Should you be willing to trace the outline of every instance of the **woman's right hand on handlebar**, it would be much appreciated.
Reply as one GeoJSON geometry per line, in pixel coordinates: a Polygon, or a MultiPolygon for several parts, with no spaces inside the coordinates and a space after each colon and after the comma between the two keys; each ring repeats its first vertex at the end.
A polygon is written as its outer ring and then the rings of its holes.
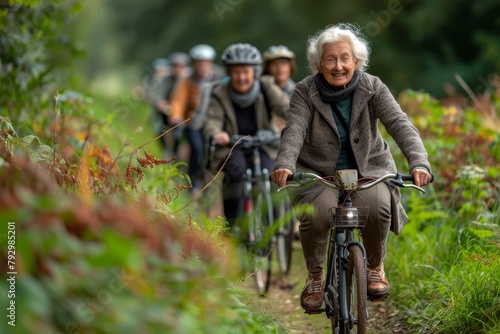
{"type": "Polygon", "coordinates": [[[293,172],[287,169],[277,169],[271,173],[271,180],[275,183],[280,187],[282,187],[286,185],[287,183],[287,176],[293,174],[293,172]]]}
{"type": "Polygon", "coordinates": [[[412,174],[414,178],[414,184],[417,186],[421,187],[426,185],[433,181],[432,180],[431,174],[421,169],[419,169],[415,168],[412,172],[412,174]]]}
{"type": "Polygon", "coordinates": [[[212,139],[219,145],[228,145],[230,142],[230,137],[227,132],[223,132],[220,132],[213,135],[212,139]]]}

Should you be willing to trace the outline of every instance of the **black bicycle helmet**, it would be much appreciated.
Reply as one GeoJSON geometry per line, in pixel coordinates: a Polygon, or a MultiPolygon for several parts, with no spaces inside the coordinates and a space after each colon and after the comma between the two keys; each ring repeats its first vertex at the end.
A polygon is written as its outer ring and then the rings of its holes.
{"type": "Polygon", "coordinates": [[[262,59],[260,51],[255,47],[247,43],[237,43],[229,46],[225,49],[221,56],[221,59],[224,65],[228,66],[231,65],[240,65],[244,64],[251,65],[261,65],[262,59]]]}

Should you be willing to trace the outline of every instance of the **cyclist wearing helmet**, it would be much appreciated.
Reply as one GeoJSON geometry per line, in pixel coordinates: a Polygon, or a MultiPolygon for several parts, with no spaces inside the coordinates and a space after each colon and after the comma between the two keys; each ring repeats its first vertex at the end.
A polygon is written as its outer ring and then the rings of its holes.
{"type": "MultiPolygon", "coordinates": [[[[275,84],[272,76],[260,76],[262,59],[259,51],[254,46],[244,43],[236,43],[227,47],[221,57],[229,75],[229,81],[218,85],[212,92],[207,112],[207,118],[203,130],[206,140],[213,140],[220,145],[228,145],[232,135],[254,135],[259,130],[273,130],[271,116],[275,113],[284,117],[288,107],[288,96],[275,84]]],[[[245,152],[236,146],[224,167],[224,186],[222,190],[225,216],[232,227],[234,220],[240,217],[243,209],[242,199],[244,174],[250,162],[251,152],[245,152]]],[[[262,167],[272,171],[277,150],[270,146],[263,146],[260,151],[262,167]]],[[[221,146],[215,153],[212,161],[210,161],[212,167],[218,170],[228,155],[231,147],[221,146]]]]}
{"type": "MultiPolygon", "coordinates": [[[[273,76],[277,85],[290,96],[296,84],[290,77],[296,72],[295,54],[285,46],[279,45],[277,46],[270,46],[263,54],[263,74],[268,74],[273,76]]],[[[285,120],[277,117],[275,120],[276,127],[276,131],[281,131],[285,125],[285,120]]]]}
{"type": "MultiPolygon", "coordinates": [[[[180,52],[175,52],[170,55],[167,62],[172,66],[169,74],[162,77],[156,86],[151,101],[151,102],[155,111],[154,123],[155,133],[159,135],[171,127],[169,116],[171,112],[171,106],[170,101],[173,93],[176,89],[181,79],[186,75],[187,67],[189,64],[189,58],[187,54],[180,52]]],[[[177,150],[178,142],[180,138],[178,132],[175,133],[169,132],[163,136],[161,142],[164,156],[169,157],[173,155],[177,150]]],[[[162,61],[158,64],[163,64],[166,62],[162,61]]]]}
{"type": "MultiPolygon", "coordinates": [[[[146,101],[152,106],[152,113],[150,118],[153,131],[156,137],[157,136],[164,132],[164,125],[167,121],[166,116],[160,109],[158,105],[163,84],[165,79],[170,73],[170,64],[167,58],[157,58],[152,63],[152,72],[148,72],[143,83],[146,101]]],[[[167,150],[166,143],[164,140],[160,141],[162,151],[167,150]]]]}
{"type": "Polygon", "coordinates": [[[213,65],[213,62],[217,52],[210,46],[205,44],[198,44],[191,48],[189,54],[193,64],[193,72],[189,77],[181,81],[178,87],[172,96],[171,101],[171,111],[170,120],[171,124],[177,124],[182,121],[189,118],[191,119],[184,129],[190,146],[189,173],[194,191],[199,189],[204,178],[203,168],[203,164],[205,149],[205,142],[201,131],[201,127],[203,122],[203,116],[198,111],[202,91],[205,86],[220,79],[224,74],[223,70],[213,65]]]}
{"type": "Polygon", "coordinates": [[[270,46],[263,54],[263,74],[269,74],[273,76],[277,85],[290,96],[295,86],[295,82],[290,77],[295,74],[297,68],[295,61],[295,54],[285,46],[279,45],[277,46],[270,46]]]}

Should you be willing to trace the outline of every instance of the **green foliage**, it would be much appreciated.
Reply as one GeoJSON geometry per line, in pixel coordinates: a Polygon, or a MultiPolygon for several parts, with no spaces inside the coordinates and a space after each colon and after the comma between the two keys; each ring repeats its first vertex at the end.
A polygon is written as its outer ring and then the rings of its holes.
{"type": "MultiPolygon", "coordinates": [[[[424,92],[406,91],[398,98],[402,107],[419,130],[428,152],[435,179],[426,196],[402,193],[409,218],[409,222],[399,237],[390,236],[387,253],[388,276],[391,281],[391,296],[401,308],[405,309],[406,316],[415,333],[495,333],[499,331],[498,322],[500,311],[498,277],[500,262],[500,219],[499,164],[497,150],[499,115],[496,103],[496,93],[476,97],[477,101],[471,106],[458,96],[446,105],[424,92]]],[[[404,161],[397,148],[388,138],[400,168],[405,168],[404,161]]]]}
{"type": "Polygon", "coordinates": [[[70,36],[70,30],[68,26],[73,18],[73,13],[79,6],[77,1],[65,1],[61,0],[51,1],[44,0],[22,1],[14,0],[9,2],[11,7],[0,10],[0,52],[2,56],[0,64],[0,82],[2,82],[2,92],[0,96],[0,113],[10,119],[13,123],[15,128],[23,127],[28,133],[32,124],[43,118],[43,111],[50,107],[51,99],[57,89],[57,83],[61,82],[63,74],[61,70],[80,52],[70,36]]]}
{"type": "MultiPolygon", "coordinates": [[[[104,163],[102,153],[91,151],[86,157],[94,160],[88,167],[82,162],[76,172],[78,185],[74,194],[67,193],[65,187],[57,187],[51,171],[52,159],[48,165],[22,159],[22,151],[37,153],[25,143],[39,143],[39,139],[31,135],[20,138],[11,123],[2,117],[0,124],[4,150],[1,157],[10,156],[0,170],[0,220],[6,222],[16,222],[16,301],[17,317],[15,331],[5,321],[0,326],[0,332],[25,333],[39,332],[56,333],[78,332],[85,333],[108,333],[117,331],[124,333],[207,333],[216,327],[219,333],[287,333],[273,316],[247,308],[247,296],[229,281],[230,275],[223,267],[225,257],[234,258],[231,250],[221,237],[227,229],[225,220],[221,218],[212,221],[207,218],[188,224],[174,223],[157,207],[155,202],[138,196],[131,197],[124,193],[95,197],[84,192],[85,171],[99,178],[96,167],[104,163]]],[[[163,169],[151,182],[144,187],[150,191],[158,190],[162,181],[176,178],[183,173],[163,169]]],[[[1,242],[0,260],[6,265],[5,253],[7,242],[1,242]]],[[[70,111],[73,120],[79,120],[78,108],[70,111]]],[[[4,223],[0,235],[3,240],[8,234],[4,223]]],[[[7,281],[3,280],[0,287],[8,291],[7,281]]],[[[2,299],[0,306],[6,309],[8,300],[2,299]]],[[[181,199],[171,198],[172,204],[181,199]]]]}
{"type": "MultiPolygon", "coordinates": [[[[281,325],[268,315],[249,310],[244,302],[245,295],[229,282],[223,268],[224,257],[233,257],[228,246],[211,244],[223,232],[218,223],[205,221],[206,230],[172,222],[164,215],[155,212],[148,202],[140,203],[126,197],[94,198],[90,204],[53,186],[53,180],[29,163],[5,167],[0,170],[0,218],[2,222],[15,221],[16,241],[16,307],[18,311],[15,333],[45,332],[64,333],[68,332],[97,333],[208,333],[215,327],[219,333],[285,333],[281,325]],[[32,180],[37,182],[34,190],[32,180]]],[[[1,263],[8,263],[4,257],[7,242],[2,242],[1,263]]],[[[1,322],[0,331],[12,333],[6,322],[1,322]]],[[[2,223],[1,239],[6,239],[6,224],[2,223]]],[[[8,291],[7,282],[2,280],[0,287],[8,291]]],[[[5,309],[8,301],[4,298],[0,304],[5,309]]]]}
{"type": "MultiPolygon", "coordinates": [[[[472,166],[464,166],[453,186],[454,198],[451,209],[445,210],[435,205],[435,198],[412,196],[408,202],[410,222],[405,228],[403,235],[390,241],[388,245],[389,263],[388,268],[396,268],[391,276],[398,282],[392,284],[393,296],[397,302],[406,308],[408,320],[418,333],[468,333],[472,332],[497,333],[500,314],[498,271],[500,267],[500,212],[498,188],[498,178],[489,179],[485,170],[472,166]]],[[[492,176],[498,173],[498,168],[492,168],[492,176]]]]}
{"type": "MultiPolygon", "coordinates": [[[[42,144],[39,138],[33,135],[29,135],[22,137],[19,136],[10,123],[5,118],[0,116],[0,139],[4,150],[7,151],[3,154],[8,159],[15,155],[21,155],[20,151],[27,153],[35,161],[50,161],[53,157],[54,152],[51,147],[42,144]]],[[[0,165],[6,162],[0,156],[0,158],[0,165]]]]}
{"type": "Polygon", "coordinates": [[[450,270],[442,275],[435,275],[432,279],[435,292],[442,297],[433,301],[427,311],[427,316],[432,320],[425,324],[425,333],[471,333],[475,332],[490,333],[495,333],[499,331],[500,311],[500,303],[498,299],[500,292],[500,281],[499,276],[495,274],[500,270],[500,259],[498,254],[486,257],[472,253],[460,262],[455,264],[450,270]]]}
{"type": "MultiPolygon", "coordinates": [[[[213,267],[200,266],[198,261],[190,261],[173,263],[143,251],[137,240],[126,238],[110,230],[104,232],[100,243],[81,240],[68,234],[62,226],[55,226],[44,231],[44,238],[40,239],[38,231],[23,230],[18,222],[17,263],[22,263],[34,255],[43,258],[48,255],[54,259],[46,263],[51,274],[40,272],[40,268],[26,267],[16,281],[16,304],[20,319],[16,323],[15,333],[45,332],[64,333],[77,331],[84,333],[207,333],[213,328],[222,333],[286,333],[265,314],[252,314],[241,300],[245,298],[241,291],[229,286],[213,267]],[[33,255],[33,250],[43,252],[33,255]]],[[[13,333],[3,321],[0,327],[4,333],[13,333]]],[[[3,279],[0,287],[7,291],[6,283],[3,279]]],[[[5,309],[5,298],[0,305],[5,309]]]]}

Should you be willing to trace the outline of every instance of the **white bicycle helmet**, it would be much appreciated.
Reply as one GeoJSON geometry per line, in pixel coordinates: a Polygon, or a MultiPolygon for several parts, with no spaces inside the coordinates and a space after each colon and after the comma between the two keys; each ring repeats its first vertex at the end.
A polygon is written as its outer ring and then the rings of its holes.
{"type": "Polygon", "coordinates": [[[216,52],[215,52],[214,48],[206,44],[198,44],[191,48],[189,52],[190,57],[195,60],[214,60],[216,56],[216,52]]]}
{"type": "Polygon", "coordinates": [[[189,57],[186,53],[182,52],[175,52],[171,54],[168,59],[172,65],[177,65],[188,66],[189,64],[189,57]]]}
{"type": "Polygon", "coordinates": [[[260,51],[255,47],[247,43],[238,43],[228,46],[221,55],[221,59],[225,66],[234,65],[244,65],[242,64],[251,65],[261,65],[262,59],[260,51]]]}
{"type": "Polygon", "coordinates": [[[290,60],[295,58],[295,54],[285,46],[281,45],[276,45],[278,46],[271,46],[265,51],[263,55],[264,61],[268,61],[273,60],[279,58],[285,58],[290,59],[290,60]]]}

